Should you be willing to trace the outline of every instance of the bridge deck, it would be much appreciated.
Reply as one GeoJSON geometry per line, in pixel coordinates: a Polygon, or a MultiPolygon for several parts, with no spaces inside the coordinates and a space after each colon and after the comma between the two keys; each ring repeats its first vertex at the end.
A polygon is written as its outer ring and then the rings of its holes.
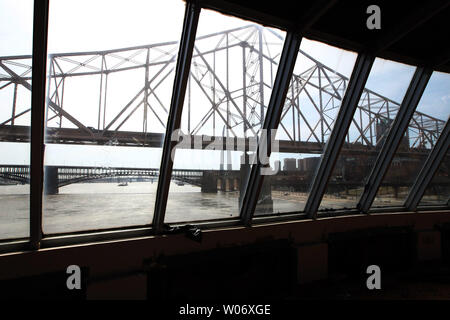
{"type": "MultiPolygon", "coordinates": [[[[63,128],[48,128],[45,137],[47,143],[65,144],[98,145],[127,146],[160,148],[164,140],[164,133],[148,133],[124,131],[93,131],[91,135],[79,129],[63,128]]],[[[238,151],[243,151],[245,145],[246,149],[255,150],[256,140],[254,139],[244,138],[196,135],[192,135],[190,143],[179,143],[176,148],[185,149],[207,149],[238,151]],[[201,141],[201,143],[196,143],[193,141],[201,141]]],[[[279,140],[279,152],[284,153],[322,154],[324,148],[324,144],[315,142],[304,142],[285,140],[279,140]]],[[[16,126],[4,125],[0,127],[0,141],[9,142],[30,142],[30,127],[26,126],[16,126]]],[[[366,154],[370,154],[374,155],[379,153],[379,148],[352,143],[345,143],[342,150],[342,154],[351,154],[355,155],[366,154]]],[[[414,148],[409,150],[399,150],[398,155],[403,155],[407,156],[414,155],[427,154],[430,149],[418,149],[414,148]]]]}

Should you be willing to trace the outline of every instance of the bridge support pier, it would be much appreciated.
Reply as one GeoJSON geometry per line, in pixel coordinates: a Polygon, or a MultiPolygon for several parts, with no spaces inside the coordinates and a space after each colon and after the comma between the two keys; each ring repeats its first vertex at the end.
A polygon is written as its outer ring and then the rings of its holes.
{"type": "Polygon", "coordinates": [[[239,210],[241,207],[243,198],[246,187],[246,182],[248,178],[248,176],[250,172],[250,166],[248,162],[248,156],[244,155],[242,160],[242,158],[241,157],[240,174],[239,197],[239,210]]]}
{"type": "Polygon", "coordinates": [[[234,178],[233,181],[233,189],[234,191],[239,190],[239,187],[240,183],[238,178],[234,178]]]}
{"type": "MultiPolygon", "coordinates": [[[[271,177],[267,176],[265,178],[265,183],[263,183],[255,211],[255,215],[262,214],[269,214],[273,213],[273,202],[271,194],[271,183],[267,180],[271,177]]],[[[247,161],[241,164],[240,171],[241,172],[239,201],[239,209],[241,206],[243,194],[243,191],[245,191],[246,185],[245,184],[248,178],[249,173],[251,168],[247,157],[247,161]]]]}
{"type": "Polygon", "coordinates": [[[203,173],[201,189],[202,194],[203,193],[217,193],[218,189],[217,185],[218,183],[218,179],[213,173],[206,171],[203,173]]]}
{"type": "Polygon", "coordinates": [[[227,179],[222,177],[217,179],[217,189],[221,191],[226,191],[225,183],[225,179],[227,179]]]}
{"type": "Polygon", "coordinates": [[[44,183],[44,194],[48,195],[52,195],[60,193],[59,192],[58,181],[59,183],[58,174],[58,167],[52,166],[45,166],[44,171],[45,176],[44,183]]]}
{"type": "Polygon", "coordinates": [[[225,185],[225,191],[234,191],[234,187],[233,182],[231,178],[226,178],[225,185]]]}
{"type": "Polygon", "coordinates": [[[264,214],[269,214],[273,213],[273,201],[272,197],[271,190],[270,176],[266,176],[264,179],[259,197],[256,208],[255,209],[255,215],[264,214]]]}
{"type": "Polygon", "coordinates": [[[236,184],[236,179],[227,177],[225,176],[226,177],[221,177],[217,178],[217,189],[224,192],[229,192],[234,191],[237,189],[236,184]]]}

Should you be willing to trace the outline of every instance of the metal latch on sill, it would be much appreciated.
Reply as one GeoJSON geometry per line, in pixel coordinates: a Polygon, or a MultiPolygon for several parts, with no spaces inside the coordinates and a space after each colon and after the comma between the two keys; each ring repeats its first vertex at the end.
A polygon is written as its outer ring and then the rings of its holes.
{"type": "Polygon", "coordinates": [[[197,242],[201,242],[202,240],[202,236],[201,229],[197,226],[189,224],[181,226],[171,226],[167,224],[164,224],[164,229],[166,233],[171,234],[179,234],[184,233],[186,237],[187,237],[197,242]]]}

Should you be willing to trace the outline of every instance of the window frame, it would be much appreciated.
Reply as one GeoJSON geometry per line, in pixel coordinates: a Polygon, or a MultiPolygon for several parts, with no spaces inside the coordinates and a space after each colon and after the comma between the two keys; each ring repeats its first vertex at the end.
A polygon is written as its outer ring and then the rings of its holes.
{"type": "MultiPolygon", "coordinates": [[[[28,239],[16,239],[0,240],[0,253],[24,250],[34,250],[95,241],[115,240],[146,236],[153,236],[169,233],[165,229],[164,218],[173,163],[169,157],[175,144],[170,140],[171,134],[180,122],[190,63],[192,56],[199,16],[202,9],[206,9],[224,12],[201,1],[186,0],[186,8],[173,88],[172,97],[163,149],[153,221],[153,225],[77,232],[48,236],[44,236],[42,230],[42,209],[44,174],[44,139],[46,96],[47,47],[49,0],[34,0],[32,78],[30,178],[30,234],[28,239]]],[[[351,120],[364,85],[379,47],[370,52],[359,50],[350,81],[355,73],[355,85],[349,87],[346,93],[351,101],[344,103],[338,115],[338,120],[330,136],[330,141],[337,141],[337,144],[329,143],[324,151],[330,159],[321,161],[319,172],[314,178],[312,188],[304,211],[261,217],[253,217],[255,207],[253,203],[257,200],[260,192],[259,184],[248,183],[245,192],[248,198],[239,218],[222,220],[195,222],[203,230],[213,230],[218,228],[244,226],[284,221],[294,221],[316,219],[319,204],[331,175],[330,166],[339,154],[341,144],[348,130],[343,130],[351,120]]],[[[424,191],[448,150],[449,120],[446,126],[423,166],[403,206],[378,208],[371,211],[377,213],[412,212],[418,210],[422,212],[437,210],[449,211],[450,202],[445,206],[418,206],[424,191]]],[[[277,77],[283,78],[292,73],[293,66],[298,54],[298,50],[290,50],[296,47],[308,26],[327,10],[323,9],[314,15],[304,17],[301,25],[278,27],[286,32],[292,40],[288,42],[290,49],[286,50],[285,59],[281,68],[277,71],[277,77]]],[[[405,121],[407,115],[393,123],[401,122],[392,134],[391,142],[377,159],[373,175],[385,172],[391,163],[397,142],[401,139],[409,121],[405,121]]],[[[278,116],[285,99],[285,94],[289,81],[274,84],[268,108],[267,128],[276,128],[280,120],[278,116]]],[[[372,202],[369,196],[361,200],[359,209],[339,210],[323,214],[320,218],[359,214],[368,211],[372,202]]],[[[418,91],[411,91],[413,98],[418,100],[426,87],[426,82],[418,91]]],[[[381,181],[377,181],[368,187],[367,193],[374,194],[381,181]]],[[[258,166],[254,166],[254,180],[259,177],[258,166]]],[[[425,75],[431,75],[432,69],[427,67],[425,75]]],[[[416,108],[418,103],[411,103],[412,113],[416,108]]],[[[416,77],[410,81],[410,88],[416,77]]],[[[235,16],[231,10],[227,13],[235,16]]],[[[261,23],[255,17],[254,22],[261,23]]]]}

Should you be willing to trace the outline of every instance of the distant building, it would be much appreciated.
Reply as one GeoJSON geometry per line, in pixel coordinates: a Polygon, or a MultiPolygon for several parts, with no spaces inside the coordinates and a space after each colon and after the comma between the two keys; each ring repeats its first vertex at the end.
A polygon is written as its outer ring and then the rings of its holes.
{"type": "Polygon", "coordinates": [[[315,170],[320,160],[320,157],[307,157],[309,158],[299,159],[298,160],[298,170],[306,172],[307,171],[315,170]]]}
{"type": "Polygon", "coordinates": [[[303,163],[302,159],[297,159],[297,170],[302,171],[304,171],[303,164],[303,163]]]}
{"type": "MultiPolygon", "coordinates": [[[[392,119],[382,119],[377,122],[376,127],[376,143],[378,148],[381,148],[386,138],[393,121],[392,119]]],[[[409,147],[409,130],[406,130],[406,131],[401,140],[399,146],[400,150],[403,149],[408,149],[409,147]]]]}
{"type": "Polygon", "coordinates": [[[284,159],[284,163],[283,170],[286,171],[293,171],[297,170],[296,159],[292,158],[286,158],[284,159]]]}
{"type": "Polygon", "coordinates": [[[376,128],[376,143],[378,147],[382,146],[387,135],[392,122],[392,120],[390,119],[379,119],[381,120],[377,121],[376,128]]]}

